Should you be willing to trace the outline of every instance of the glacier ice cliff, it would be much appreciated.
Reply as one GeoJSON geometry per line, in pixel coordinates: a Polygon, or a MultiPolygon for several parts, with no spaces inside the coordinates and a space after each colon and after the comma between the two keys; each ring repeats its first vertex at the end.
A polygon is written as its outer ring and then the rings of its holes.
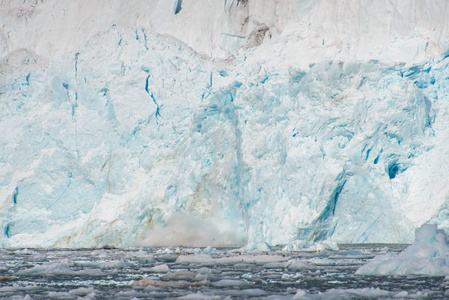
{"type": "Polygon", "coordinates": [[[148,245],[235,246],[247,244],[250,249],[282,244],[293,249],[312,242],[329,241],[341,243],[385,242],[412,242],[415,228],[428,221],[449,230],[449,21],[449,5],[446,1],[376,2],[315,0],[301,1],[214,1],[202,0],[150,1],[144,5],[139,1],[10,1],[1,1],[0,66],[0,239],[2,247],[84,247],[148,245]]]}

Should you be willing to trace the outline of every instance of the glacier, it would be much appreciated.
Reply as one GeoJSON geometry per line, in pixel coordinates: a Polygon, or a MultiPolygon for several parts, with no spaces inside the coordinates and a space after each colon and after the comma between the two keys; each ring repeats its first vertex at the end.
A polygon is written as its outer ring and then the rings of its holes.
{"type": "Polygon", "coordinates": [[[415,229],[428,221],[449,230],[449,67],[449,4],[444,1],[373,1],[364,5],[354,0],[269,1],[153,0],[144,5],[139,1],[9,1],[0,2],[1,27],[0,38],[0,239],[2,247],[125,247],[139,245],[244,246],[248,249],[265,249],[278,244],[293,249],[316,242],[343,243],[405,243],[413,241],[415,229]]]}

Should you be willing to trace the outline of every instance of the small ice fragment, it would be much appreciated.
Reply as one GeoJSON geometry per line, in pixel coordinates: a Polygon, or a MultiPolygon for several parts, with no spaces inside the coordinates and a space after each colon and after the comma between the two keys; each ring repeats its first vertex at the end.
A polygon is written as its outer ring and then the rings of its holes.
{"type": "Polygon", "coordinates": [[[394,298],[404,298],[408,296],[409,295],[407,291],[402,291],[400,292],[395,295],[394,294],[394,298]]]}
{"type": "Polygon", "coordinates": [[[190,271],[184,270],[180,271],[178,271],[170,273],[164,275],[160,277],[166,279],[183,280],[190,280],[196,277],[198,275],[195,273],[190,271]]]}
{"type": "Polygon", "coordinates": [[[166,265],[168,264],[163,264],[161,265],[155,266],[151,268],[148,270],[149,272],[160,273],[166,273],[170,271],[170,268],[166,265]]]}
{"type": "Polygon", "coordinates": [[[43,263],[45,264],[35,266],[29,269],[23,270],[18,271],[17,274],[20,275],[43,274],[61,275],[65,275],[74,274],[75,271],[71,268],[74,264],[72,260],[66,259],[65,259],[55,262],[43,263]]]}
{"type": "Polygon", "coordinates": [[[289,262],[288,269],[294,271],[310,268],[311,268],[311,265],[305,261],[303,260],[298,259],[294,259],[289,262]]]}
{"type": "Polygon", "coordinates": [[[109,261],[105,262],[100,265],[101,269],[122,269],[126,267],[126,263],[122,260],[115,260],[113,261],[109,261]]]}
{"type": "Polygon", "coordinates": [[[210,285],[210,282],[206,281],[195,282],[182,280],[172,281],[163,281],[155,279],[145,278],[144,279],[137,281],[135,281],[132,285],[132,286],[137,287],[145,287],[149,286],[160,287],[195,287],[206,286],[210,285]]]}
{"type": "Polygon", "coordinates": [[[267,269],[271,269],[284,268],[286,267],[286,263],[284,262],[268,262],[263,265],[263,268],[267,269]]]}
{"type": "Polygon", "coordinates": [[[298,289],[296,293],[293,297],[292,299],[297,299],[306,295],[307,294],[306,291],[302,290],[303,289],[298,289]]]}
{"type": "Polygon", "coordinates": [[[191,294],[177,298],[180,299],[199,299],[197,300],[206,299],[215,299],[210,296],[202,294],[201,292],[198,292],[194,294],[191,294]]]}
{"type": "Polygon", "coordinates": [[[90,294],[95,290],[92,288],[85,288],[81,287],[83,288],[79,288],[71,290],[68,292],[71,294],[79,296],[85,296],[90,294]]]}
{"type": "Polygon", "coordinates": [[[212,283],[212,286],[219,287],[236,286],[240,286],[248,284],[246,283],[245,282],[240,280],[227,279],[223,279],[212,283]]]}
{"type": "Polygon", "coordinates": [[[242,296],[254,297],[258,297],[266,295],[266,292],[263,290],[259,289],[255,288],[257,289],[250,289],[242,290],[241,293],[242,296]]]}
{"type": "Polygon", "coordinates": [[[213,260],[211,256],[207,254],[197,254],[193,255],[183,255],[178,257],[176,261],[176,263],[208,263],[212,261],[213,260]]]}

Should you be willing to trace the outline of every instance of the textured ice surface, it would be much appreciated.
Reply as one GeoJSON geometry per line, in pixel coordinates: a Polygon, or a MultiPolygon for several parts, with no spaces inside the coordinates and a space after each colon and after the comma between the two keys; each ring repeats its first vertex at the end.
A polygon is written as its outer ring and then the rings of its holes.
{"type": "Polygon", "coordinates": [[[295,251],[314,241],[319,249],[335,248],[336,243],[387,242],[412,242],[414,229],[429,220],[448,229],[449,120],[448,109],[449,84],[448,27],[449,4],[445,1],[415,1],[411,4],[393,1],[388,5],[372,3],[363,6],[357,1],[347,0],[339,7],[332,1],[225,1],[219,6],[210,1],[151,1],[144,5],[137,1],[89,1],[1,2],[0,99],[0,240],[3,247],[87,247],[144,245],[225,246],[244,246],[246,250],[267,250],[280,243],[295,251]]]}
{"type": "Polygon", "coordinates": [[[390,253],[377,256],[367,264],[358,269],[356,274],[363,275],[416,275],[439,276],[449,276],[449,245],[448,236],[442,229],[437,229],[436,225],[425,224],[416,230],[415,239],[414,243],[408,247],[401,253],[390,253]]]}

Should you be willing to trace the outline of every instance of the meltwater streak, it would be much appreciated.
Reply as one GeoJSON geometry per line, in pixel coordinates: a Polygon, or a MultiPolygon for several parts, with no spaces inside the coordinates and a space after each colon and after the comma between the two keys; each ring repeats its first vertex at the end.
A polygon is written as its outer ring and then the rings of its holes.
{"type": "Polygon", "coordinates": [[[244,245],[250,250],[285,244],[294,251],[306,244],[323,241],[334,243],[412,242],[414,229],[429,219],[447,229],[449,153],[448,83],[448,3],[444,1],[416,1],[409,5],[394,1],[388,6],[373,3],[363,7],[358,1],[346,0],[342,10],[332,1],[228,1],[216,6],[207,1],[178,1],[128,2],[95,3],[102,9],[101,19],[88,2],[46,1],[42,3],[2,1],[0,13],[2,17],[0,77],[0,239],[2,247],[97,247],[192,243],[192,238],[181,240],[197,228],[207,228],[197,245],[244,245]]]}

